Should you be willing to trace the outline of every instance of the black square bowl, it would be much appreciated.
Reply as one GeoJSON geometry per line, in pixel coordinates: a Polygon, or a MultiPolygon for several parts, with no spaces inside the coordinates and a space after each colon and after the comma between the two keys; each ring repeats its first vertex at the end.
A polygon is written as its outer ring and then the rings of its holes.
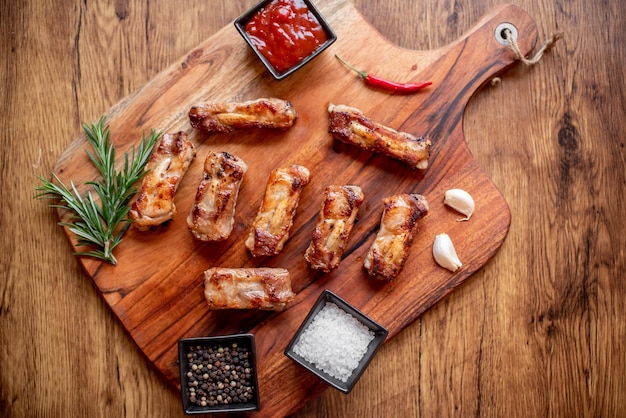
{"type": "MultiPolygon", "coordinates": [[[[230,413],[238,413],[260,409],[256,359],[256,348],[253,334],[231,334],[233,335],[180,339],[178,345],[182,404],[185,414],[230,413]],[[208,395],[205,406],[194,403],[190,388],[194,387],[197,395],[204,384],[210,387],[219,383],[217,377],[212,377],[211,373],[217,371],[217,367],[211,361],[210,349],[214,354],[220,351],[221,347],[222,353],[216,358],[221,359],[220,368],[224,368],[229,363],[229,369],[241,374],[244,381],[242,392],[248,392],[240,399],[232,400],[228,404],[221,403],[212,406],[208,395]],[[249,373],[249,378],[246,377],[245,368],[245,361],[239,360],[229,362],[225,352],[230,353],[231,359],[234,350],[243,356],[246,351],[249,373]],[[203,356],[206,350],[208,359],[203,356]],[[198,370],[200,363],[203,367],[198,370]],[[196,352],[196,359],[192,356],[196,352]],[[192,366],[196,364],[196,371],[192,366]],[[209,369],[208,363],[212,363],[209,369]],[[235,350],[232,345],[236,344],[235,350]],[[196,386],[192,383],[197,382],[196,386]]],[[[230,390],[230,383],[221,382],[223,386],[230,390]]],[[[231,389],[235,391],[241,388],[236,386],[231,389]]],[[[200,401],[201,396],[197,396],[196,400],[200,401]]],[[[227,399],[227,394],[221,399],[227,399]]]]}
{"type": "Polygon", "coordinates": [[[324,290],[321,294],[292,339],[285,349],[284,354],[291,359],[322,379],[336,389],[346,394],[351,391],[383,343],[388,334],[388,330],[365,315],[341,298],[329,290],[324,290]],[[374,339],[370,341],[367,350],[346,382],[336,378],[316,367],[315,365],[293,351],[303,332],[307,329],[317,314],[323,309],[327,302],[331,302],[345,312],[349,314],[374,333],[374,339]]]}
{"type": "Polygon", "coordinates": [[[328,23],[310,0],[301,0],[317,20],[324,31],[326,35],[326,41],[315,50],[296,64],[283,71],[277,70],[271,63],[255,46],[246,29],[247,22],[270,3],[275,0],[262,0],[235,20],[234,25],[246,42],[266,68],[276,80],[280,81],[304,66],[312,60],[336,41],[337,37],[328,23]]]}

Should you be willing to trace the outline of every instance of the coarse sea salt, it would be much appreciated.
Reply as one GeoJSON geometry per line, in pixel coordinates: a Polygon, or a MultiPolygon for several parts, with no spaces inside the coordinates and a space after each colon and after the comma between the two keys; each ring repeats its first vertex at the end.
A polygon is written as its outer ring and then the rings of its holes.
{"type": "Polygon", "coordinates": [[[354,317],[331,302],[327,302],[302,333],[294,346],[293,351],[320,370],[345,383],[356,368],[367,351],[369,343],[375,338],[375,334],[366,326],[354,317]]]}

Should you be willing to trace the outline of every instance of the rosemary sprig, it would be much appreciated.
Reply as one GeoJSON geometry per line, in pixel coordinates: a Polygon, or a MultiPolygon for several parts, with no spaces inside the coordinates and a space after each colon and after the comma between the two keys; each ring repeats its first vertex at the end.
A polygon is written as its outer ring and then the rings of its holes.
{"type": "Polygon", "coordinates": [[[85,182],[92,186],[100,201],[100,205],[97,204],[91,191],[82,196],[71,180],[69,189],[53,172],[54,183],[38,175],[42,184],[34,189],[39,192],[34,197],[40,199],[54,199],[59,202],[48,206],[68,210],[72,214],[70,218],[71,222],[59,222],[59,225],[67,227],[77,238],[77,246],[93,247],[87,251],[73,253],[77,256],[90,256],[116,265],[117,261],[112,250],[122,242],[122,237],[130,225],[130,221],[127,216],[130,209],[129,202],[137,191],[133,184],[145,174],[145,167],[154,146],[161,134],[152,130],[148,138],[144,135],[141,142],[137,148],[133,145],[130,156],[124,153],[124,165],[119,173],[115,168],[115,149],[111,143],[109,126],[105,122],[105,118],[101,117],[98,123],[89,125],[82,124],[87,138],[94,151],[85,150],[91,161],[98,170],[103,179],[85,182]]]}

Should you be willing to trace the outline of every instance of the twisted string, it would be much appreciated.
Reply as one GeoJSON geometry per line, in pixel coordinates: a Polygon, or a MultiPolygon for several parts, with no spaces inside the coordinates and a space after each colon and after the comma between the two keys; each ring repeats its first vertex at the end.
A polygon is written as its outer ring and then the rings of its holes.
{"type": "Polygon", "coordinates": [[[509,47],[520,61],[526,65],[530,66],[536,64],[548,50],[552,48],[556,43],[559,39],[563,38],[564,34],[560,32],[553,34],[549,39],[545,41],[542,47],[536,52],[534,56],[530,58],[526,58],[521,51],[515,39],[513,38],[511,30],[507,28],[508,29],[504,29],[503,36],[507,43],[509,47]]]}
{"type": "MultiPolygon", "coordinates": [[[[552,35],[550,39],[546,40],[540,49],[530,58],[526,58],[521,51],[515,39],[514,38],[510,29],[506,28],[503,32],[503,37],[506,41],[508,46],[513,52],[518,60],[520,60],[524,65],[530,66],[538,63],[545,53],[555,45],[558,40],[563,38],[564,34],[560,32],[552,35]]],[[[501,82],[500,77],[494,77],[491,81],[491,86],[498,86],[501,82]]]]}

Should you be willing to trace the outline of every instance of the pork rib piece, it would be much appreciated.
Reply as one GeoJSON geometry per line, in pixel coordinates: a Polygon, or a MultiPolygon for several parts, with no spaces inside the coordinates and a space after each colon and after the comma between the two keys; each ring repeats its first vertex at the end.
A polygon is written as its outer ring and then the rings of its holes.
{"type": "Polygon", "coordinates": [[[204,166],[203,177],[197,189],[195,200],[187,219],[188,228],[195,238],[202,241],[221,241],[226,239],[231,235],[234,224],[234,217],[237,200],[241,183],[248,167],[243,160],[226,152],[214,152],[210,151],[207,155],[204,166]]]}
{"type": "Polygon", "coordinates": [[[363,193],[360,187],[353,185],[337,186],[332,184],[325,189],[323,201],[320,210],[316,227],[313,233],[311,242],[305,253],[305,258],[312,268],[328,272],[338,267],[346,247],[348,239],[364,197],[363,193]]]}
{"type": "Polygon", "coordinates": [[[426,169],[428,165],[429,151],[431,144],[429,139],[422,137],[417,137],[405,132],[399,132],[391,128],[375,122],[368,118],[358,109],[344,105],[329,104],[328,110],[330,119],[329,130],[333,137],[349,144],[355,145],[363,149],[376,152],[404,162],[413,168],[426,169]]]}
{"type": "Polygon", "coordinates": [[[267,256],[279,254],[289,236],[303,187],[308,184],[310,175],[309,170],[305,167],[298,164],[272,171],[267,182],[265,193],[260,207],[245,244],[253,256],[267,256]]]}
{"type": "Polygon", "coordinates": [[[208,102],[192,107],[189,112],[190,123],[194,127],[209,132],[229,132],[240,129],[255,128],[268,128],[287,129],[293,125],[298,115],[291,102],[276,98],[263,98],[244,102],[208,102]]]}
{"type": "Polygon", "coordinates": [[[172,219],[177,211],[174,202],[174,196],[181,181],[196,153],[193,144],[188,140],[186,132],[181,132],[171,134],[164,134],[151,155],[146,167],[147,173],[143,178],[138,196],[132,205],[129,214],[130,218],[134,220],[133,226],[140,230],[146,230],[159,225],[172,219]]]}
{"type": "Polygon", "coordinates": [[[295,294],[292,290],[290,276],[288,270],[280,268],[224,268],[219,267],[206,270],[204,274],[204,295],[210,310],[227,309],[255,309],[281,311],[295,298],[295,294]]]}
{"type": "Polygon", "coordinates": [[[364,261],[364,266],[369,275],[384,280],[390,280],[396,277],[401,271],[406,261],[415,233],[418,220],[425,216],[428,211],[428,202],[424,196],[417,194],[401,194],[383,199],[384,207],[380,223],[380,229],[364,261]]]}

